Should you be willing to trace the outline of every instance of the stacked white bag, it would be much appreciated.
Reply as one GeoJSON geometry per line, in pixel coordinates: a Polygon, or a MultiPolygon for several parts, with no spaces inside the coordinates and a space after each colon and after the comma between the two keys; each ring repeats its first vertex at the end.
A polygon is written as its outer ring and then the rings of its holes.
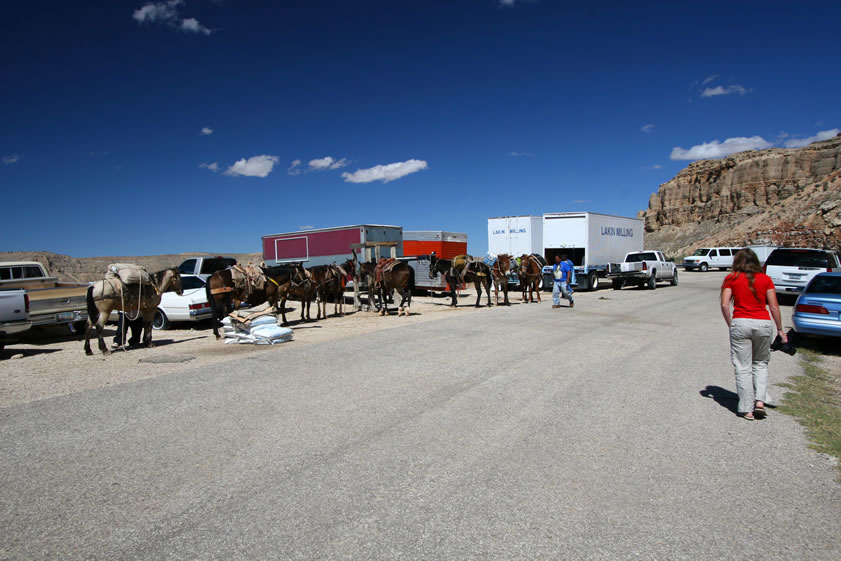
{"type": "Polygon", "coordinates": [[[262,316],[251,321],[248,325],[238,322],[234,322],[230,317],[226,317],[222,320],[224,335],[226,339],[226,344],[276,344],[286,342],[292,339],[294,333],[291,329],[278,326],[276,318],[271,316],[262,316]]]}

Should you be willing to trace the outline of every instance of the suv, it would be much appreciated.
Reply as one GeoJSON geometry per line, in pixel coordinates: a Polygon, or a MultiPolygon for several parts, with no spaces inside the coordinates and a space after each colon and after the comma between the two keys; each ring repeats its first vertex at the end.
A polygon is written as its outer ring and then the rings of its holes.
{"type": "Polygon", "coordinates": [[[771,253],[765,263],[765,272],[773,281],[777,292],[783,294],[794,294],[802,292],[811,279],[821,272],[841,272],[838,255],[832,251],[822,249],[800,248],[778,248],[771,253]]]}
{"type": "Polygon", "coordinates": [[[685,270],[689,271],[696,268],[702,272],[706,271],[710,268],[716,267],[722,270],[730,268],[733,263],[733,256],[742,248],[738,247],[718,247],[716,248],[702,248],[697,250],[691,255],[686,257],[682,264],[685,270]]]}

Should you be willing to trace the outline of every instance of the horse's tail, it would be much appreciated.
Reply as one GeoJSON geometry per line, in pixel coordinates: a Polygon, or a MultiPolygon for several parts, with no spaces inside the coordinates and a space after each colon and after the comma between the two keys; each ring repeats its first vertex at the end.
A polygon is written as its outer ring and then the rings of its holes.
{"type": "Polygon", "coordinates": [[[94,286],[92,283],[88,288],[86,292],[86,305],[90,324],[93,325],[98,321],[99,317],[99,311],[95,303],[93,296],[93,290],[94,286]]]}
{"type": "Polygon", "coordinates": [[[415,279],[415,271],[414,267],[408,266],[409,272],[409,281],[408,286],[410,293],[410,294],[414,291],[416,286],[415,279]]]}

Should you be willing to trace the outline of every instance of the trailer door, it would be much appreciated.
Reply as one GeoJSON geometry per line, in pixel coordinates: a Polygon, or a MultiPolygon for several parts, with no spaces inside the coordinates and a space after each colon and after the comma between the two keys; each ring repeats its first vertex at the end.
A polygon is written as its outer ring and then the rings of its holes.
{"type": "Polygon", "coordinates": [[[307,236],[297,236],[299,237],[280,238],[274,239],[275,257],[275,263],[301,262],[305,262],[309,260],[309,241],[307,236]]]}

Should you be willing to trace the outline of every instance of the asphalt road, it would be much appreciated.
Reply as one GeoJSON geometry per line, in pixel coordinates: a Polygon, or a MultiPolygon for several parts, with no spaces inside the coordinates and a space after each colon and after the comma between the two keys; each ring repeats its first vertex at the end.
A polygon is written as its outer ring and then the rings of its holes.
{"type": "MultiPolygon", "coordinates": [[[[841,486],[831,462],[809,449],[801,428],[790,418],[771,410],[768,420],[749,422],[736,417],[726,330],[716,305],[721,273],[683,274],[681,286],[579,294],[575,309],[522,304],[315,345],[287,348],[199,371],[188,371],[0,410],[0,559],[713,559],[841,559],[841,486]]],[[[799,372],[798,359],[774,353],[770,370],[774,382],[799,372]]]]}

